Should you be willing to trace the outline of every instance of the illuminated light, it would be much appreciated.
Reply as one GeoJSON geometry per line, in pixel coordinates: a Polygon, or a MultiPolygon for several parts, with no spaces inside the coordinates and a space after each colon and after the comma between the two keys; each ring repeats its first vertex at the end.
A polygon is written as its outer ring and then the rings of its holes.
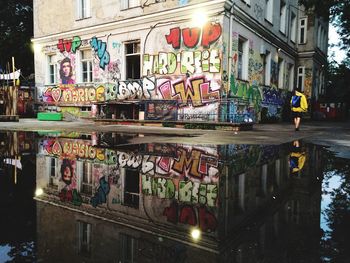
{"type": "Polygon", "coordinates": [[[42,46],[41,45],[36,43],[32,43],[32,48],[34,52],[41,52],[42,48],[42,46]]]}
{"type": "Polygon", "coordinates": [[[207,22],[207,16],[205,12],[202,11],[204,10],[197,10],[192,16],[192,22],[193,26],[198,27],[203,27],[207,22]]]}
{"type": "Polygon", "coordinates": [[[200,238],[201,234],[200,230],[198,229],[194,229],[191,231],[191,235],[194,240],[198,240],[200,238]]]}
{"type": "Polygon", "coordinates": [[[43,194],[44,192],[42,188],[38,188],[37,190],[36,188],[35,195],[35,196],[39,196],[43,194]]]}

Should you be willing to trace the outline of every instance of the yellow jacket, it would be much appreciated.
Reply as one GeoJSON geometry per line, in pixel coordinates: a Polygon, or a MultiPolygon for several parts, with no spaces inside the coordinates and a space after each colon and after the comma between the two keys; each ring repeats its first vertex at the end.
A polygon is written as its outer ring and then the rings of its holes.
{"type": "Polygon", "coordinates": [[[297,163],[295,167],[291,167],[293,173],[296,172],[300,171],[304,166],[306,159],[305,152],[292,152],[290,155],[290,159],[295,158],[297,159],[297,163]]]}
{"type": "MultiPolygon", "coordinates": [[[[300,106],[301,107],[295,107],[291,106],[291,110],[294,112],[307,112],[308,108],[307,100],[305,95],[304,94],[297,91],[295,92],[296,96],[300,96],[301,97],[300,106]]],[[[292,100],[291,98],[290,104],[292,105],[292,100]]]]}

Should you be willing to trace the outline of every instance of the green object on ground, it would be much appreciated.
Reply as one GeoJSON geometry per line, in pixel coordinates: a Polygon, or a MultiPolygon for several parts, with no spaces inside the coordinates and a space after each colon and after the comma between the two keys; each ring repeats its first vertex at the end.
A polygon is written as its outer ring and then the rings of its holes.
{"type": "Polygon", "coordinates": [[[39,112],[37,115],[37,119],[43,121],[61,121],[62,119],[62,113],[52,112],[39,112]]]}

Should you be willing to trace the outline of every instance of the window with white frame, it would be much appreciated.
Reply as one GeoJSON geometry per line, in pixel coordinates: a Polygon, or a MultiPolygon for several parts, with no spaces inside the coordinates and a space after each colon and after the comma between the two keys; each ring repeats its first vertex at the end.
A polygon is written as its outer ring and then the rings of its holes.
{"type": "Polygon", "coordinates": [[[299,23],[299,44],[304,44],[306,43],[307,35],[307,18],[300,18],[299,23]]]}
{"type": "Polygon", "coordinates": [[[248,52],[249,54],[248,45],[248,40],[245,39],[241,37],[239,37],[238,44],[238,58],[237,77],[238,79],[247,80],[248,80],[248,52]]]}
{"type": "Polygon", "coordinates": [[[291,20],[290,35],[290,39],[294,44],[296,40],[296,33],[297,21],[296,16],[292,11],[291,16],[291,20]]]}
{"type": "Polygon", "coordinates": [[[286,3],[284,0],[281,0],[280,3],[280,31],[283,33],[287,32],[286,31],[286,16],[287,12],[286,3]]]}
{"type": "Polygon", "coordinates": [[[270,86],[271,78],[271,53],[268,51],[266,51],[266,53],[264,57],[264,63],[263,61],[264,71],[263,75],[264,81],[263,85],[270,86]]]}
{"type": "Polygon", "coordinates": [[[140,6],[140,0],[122,0],[120,1],[121,5],[121,10],[135,7],[140,6]]]}
{"type": "Polygon", "coordinates": [[[57,82],[57,68],[56,55],[49,55],[47,56],[48,66],[48,74],[47,83],[50,84],[56,84],[57,82]]]}
{"type": "Polygon", "coordinates": [[[125,48],[126,54],[125,53],[126,59],[126,79],[139,79],[140,77],[140,41],[133,41],[135,42],[130,42],[125,44],[125,48]]]}
{"type": "Polygon", "coordinates": [[[266,6],[265,15],[265,19],[271,23],[273,22],[273,0],[266,0],[266,6]]]}
{"type": "Polygon", "coordinates": [[[278,60],[278,87],[281,89],[283,89],[284,83],[284,69],[285,63],[283,59],[279,57],[278,60]]]}
{"type": "Polygon", "coordinates": [[[85,83],[92,82],[93,78],[92,75],[93,70],[92,65],[92,50],[90,49],[86,49],[88,50],[82,50],[80,51],[81,63],[81,81],[85,83]]]}
{"type": "Polygon", "coordinates": [[[297,86],[299,90],[304,91],[304,87],[305,71],[305,67],[303,66],[299,67],[298,66],[297,82],[297,86]]]}
{"type": "Polygon", "coordinates": [[[289,66],[289,87],[288,87],[291,92],[294,88],[294,66],[295,65],[291,64],[289,66]]]}
{"type": "Polygon", "coordinates": [[[88,18],[91,16],[91,11],[90,0],[76,0],[77,2],[77,19],[81,19],[88,18]]]}

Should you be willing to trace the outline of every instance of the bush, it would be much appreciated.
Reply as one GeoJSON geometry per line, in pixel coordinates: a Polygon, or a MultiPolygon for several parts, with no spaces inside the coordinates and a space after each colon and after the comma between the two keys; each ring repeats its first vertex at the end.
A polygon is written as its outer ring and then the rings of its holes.
{"type": "Polygon", "coordinates": [[[198,123],[188,123],[184,125],[184,128],[187,129],[198,129],[211,130],[215,130],[215,126],[214,124],[198,123]]]}
{"type": "Polygon", "coordinates": [[[175,123],[171,122],[162,122],[162,126],[165,127],[171,127],[171,128],[175,127],[175,123]]]}

